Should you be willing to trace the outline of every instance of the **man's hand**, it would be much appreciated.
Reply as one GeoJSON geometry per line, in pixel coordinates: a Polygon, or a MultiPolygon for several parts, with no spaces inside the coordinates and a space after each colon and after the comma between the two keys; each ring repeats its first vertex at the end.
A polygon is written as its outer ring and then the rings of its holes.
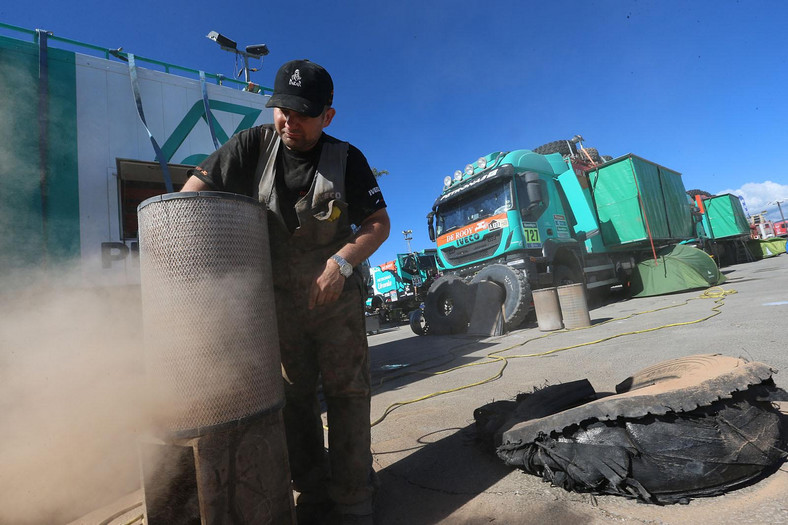
{"type": "MultiPolygon", "coordinates": [[[[370,256],[383,242],[388,236],[390,228],[390,221],[385,208],[376,211],[363,220],[354,238],[336,253],[355,267],[370,256]]],[[[340,273],[339,266],[334,260],[328,259],[321,270],[316,276],[311,286],[308,306],[310,310],[317,306],[327,305],[338,299],[344,287],[345,279],[340,273]]]]}
{"type": "Polygon", "coordinates": [[[330,259],[325,263],[321,273],[318,274],[312,284],[310,291],[308,308],[311,310],[316,306],[321,306],[330,304],[338,299],[344,287],[346,278],[340,273],[338,264],[334,261],[330,259]]]}

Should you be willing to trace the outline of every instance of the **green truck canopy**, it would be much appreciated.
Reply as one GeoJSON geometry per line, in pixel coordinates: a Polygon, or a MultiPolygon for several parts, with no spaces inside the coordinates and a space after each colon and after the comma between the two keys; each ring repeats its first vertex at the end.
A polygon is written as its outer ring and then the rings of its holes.
{"type": "Polygon", "coordinates": [[[713,259],[703,251],[686,245],[675,245],[665,247],[657,251],[657,259],[648,259],[637,264],[633,272],[631,280],[631,292],[634,297],[646,297],[709,287],[721,284],[726,281],[724,275],[720,273],[713,259]]]}
{"type": "Polygon", "coordinates": [[[712,239],[721,239],[733,237],[749,236],[750,232],[750,228],[746,218],[740,201],[737,196],[730,194],[723,194],[709,198],[703,199],[704,213],[704,227],[709,238],[712,239]]]}
{"type": "Polygon", "coordinates": [[[661,243],[685,240],[693,237],[693,225],[685,188],[679,173],[634,155],[628,154],[601,165],[588,173],[603,240],[606,246],[613,247],[636,244],[648,244],[651,240],[661,243]]]}

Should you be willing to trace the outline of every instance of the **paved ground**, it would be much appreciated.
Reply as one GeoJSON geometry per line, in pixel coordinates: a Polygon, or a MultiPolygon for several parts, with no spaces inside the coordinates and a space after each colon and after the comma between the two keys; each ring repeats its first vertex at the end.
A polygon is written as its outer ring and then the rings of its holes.
{"type": "MultiPolygon", "coordinates": [[[[534,476],[506,467],[498,458],[482,450],[474,440],[473,409],[492,401],[507,399],[541,386],[587,378],[598,392],[613,391],[615,385],[632,373],[666,359],[701,353],[719,353],[759,361],[786,372],[774,376],[777,385],[788,390],[788,355],[785,351],[785,319],[788,315],[788,255],[723,269],[729,280],[720,288],[730,293],[721,298],[701,298],[702,290],[652,298],[615,301],[591,311],[593,327],[581,330],[545,333],[532,326],[501,337],[484,339],[461,337],[416,337],[407,326],[391,328],[370,336],[374,389],[372,408],[374,458],[383,486],[377,503],[376,520],[380,525],[458,524],[583,523],[749,524],[788,523],[788,467],[784,466],[757,483],[717,497],[697,499],[686,505],[661,506],[641,504],[621,497],[580,494],[553,487],[534,476]]],[[[127,523],[139,513],[139,491],[77,523],[127,523]],[[125,508],[130,510],[106,522],[107,517],[125,508]]]]}
{"type": "MultiPolygon", "coordinates": [[[[659,361],[699,353],[719,353],[766,363],[777,369],[788,370],[783,319],[788,315],[788,255],[723,269],[728,279],[721,289],[733,292],[717,303],[713,298],[700,299],[701,291],[616,302],[591,310],[593,328],[545,334],[533,326],[502,337],[481,340],[458,337],[414,337],[406,326],[371,336],[373,375],[377,381],[373,404],[373,421],[385,415],[373,428],[373,450],[383,486],[376,517],[379,524],[478,523],[748,523],[788,523],[788,470],[785,466],[757,484],[717,497],[693,500],[687,505],[658,506],[642,504],[615,496],[592,497],[552,487],[538,478],[504,466],[499,459],[482,451],[474,441],[473,409],[493,400],[509,399],[540,386],[588,378],[597,391],[614,391],[614,385],[634,372],[659,361]]],[[[777,374],[775,380],[779,387],[788,388],[788,376],[777,374]]]]}

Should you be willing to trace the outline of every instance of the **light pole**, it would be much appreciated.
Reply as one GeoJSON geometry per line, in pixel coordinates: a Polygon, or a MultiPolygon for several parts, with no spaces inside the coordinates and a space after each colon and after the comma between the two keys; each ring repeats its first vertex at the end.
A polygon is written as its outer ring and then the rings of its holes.
{"type": "Polygon", "coordinates": [[[404,238],[407,244],[408,254],[412,253],[411,246],[410,242],[412,238],[412,230],[403,230],[402,232],[404,236],[404,238]]]}
{"type": "Polygon", "coordinates": [[[780,213],[783,224],[785,224],[785,219],[781,206],[781,202],[782,202],[786,199],[780,199],[782,200],[777,200],[773,202],[778,206],[778,209],[780,213]]]}
{"type": "Polygon", "coordinates": [[[229,38],[215,31],[211,31],[206,37],[220,45],[221,48],[227,51],[243,57],[244,65],[243,71],[247,85],[250,81],[250,71],[257,71],[260,69],[249,69],[249,58],[260,59],[269,54],[269,50],[265,44],[252,45],[246,46],[245,51],[237,50],[237,43],[229,38]]]}

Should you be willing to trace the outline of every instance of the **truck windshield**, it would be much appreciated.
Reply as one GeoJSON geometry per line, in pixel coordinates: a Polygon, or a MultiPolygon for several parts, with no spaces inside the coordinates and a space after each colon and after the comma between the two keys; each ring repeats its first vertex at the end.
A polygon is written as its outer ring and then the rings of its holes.
{"type": "Polygon", "coordinates": [[[513,208],[513,204],[510,183],[506,181],[496,181],[470,193],[461,196],[440,206],[436,215],[437,219],[436,223],[437,233],[439,235],[482,219],[503,213],[513,208]]]}

